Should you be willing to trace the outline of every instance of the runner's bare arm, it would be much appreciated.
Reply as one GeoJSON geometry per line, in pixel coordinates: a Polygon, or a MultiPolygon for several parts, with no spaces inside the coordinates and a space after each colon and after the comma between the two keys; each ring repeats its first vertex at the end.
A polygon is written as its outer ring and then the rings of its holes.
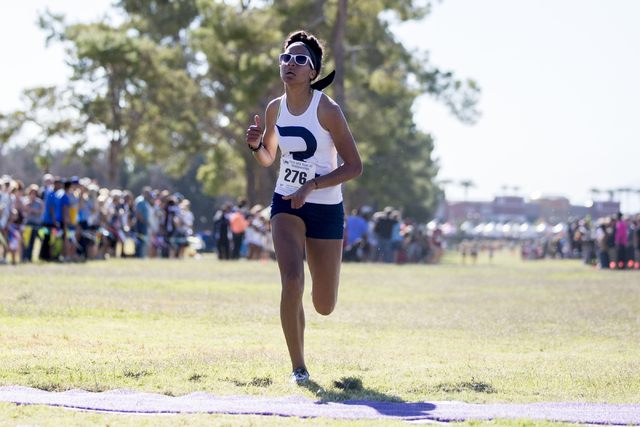
{"type": "Polygon", "coordinates": [[[315,178],[319,188],[324,188],[338,185],[355,178],[361,175],[363,169],[361,159],[354,140],[342,111],[338,105],[327,96],[323,96],[320,102],[318,110],[318,118],[322,127],[329,131],[339,156],[343,160],[343,164],[329,174],[315,178]]]}
{"type": "Polygon", "coordinates": [[[266,110],[266,128],[264,132],[260,124],[259,116],[255,115],[255,125],[251,125],[247,131],[246,140],[254,149],[258,147],[262,137],[263,148],[253,153],[257,161],[266,168],[272,164],[276,157],[278,145],[277,138],[275,131],[275,123],[277,118],[277,114],[280,103],[280,98],[276,98],[269,103],[266,110]]]}

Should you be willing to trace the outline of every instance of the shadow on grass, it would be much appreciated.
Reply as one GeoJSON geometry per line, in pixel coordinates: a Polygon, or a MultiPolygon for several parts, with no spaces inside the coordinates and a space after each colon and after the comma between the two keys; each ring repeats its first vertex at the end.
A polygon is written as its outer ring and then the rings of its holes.
{"type": "Polygon", "coordinates": [[[426,384],[407,390],[411,393],[422,393],[426,392],[430,394],[439,394],[443,393],[448,394],[466,393],[485,394],[494,394],[499,392],[492,384],[485,382],[476,380],[473,376],[470,381],[449,382],[442,382],[434,385],[426,384]]]}
{"type": "Polygon", "coordinates": [[[472,377],[471,381],[463,381],[456,383],[440,383],[433,387],[429,387],[428,389],[433,392],[458,393],[467,391],[470,392],[490,394],[498,392],[491,384],[479,381],[477,381],[472,377]]]}
{"type": "Polygon", "coordinates": [[[233,379],[226,378],[222,381],[227,381],[232,383],[239,387],[248,387],[250,386],[255,387],[263,387],[263,388],[271,386],[273,382],[272,378],[266,377],[255,377],[250,381],[244,381],[233,379]]]}
{"type": "Polygon", "coordinates": [[[416,403],[406,402],[398,396],[382,393],[372,389],[365,388],[359,378],[349,377],[334,382],[331,388],[326,389],[311,379],[298,385],[305,388],[315,394],[318,399],[317,404],[323,405],[335,402],[339,402],[344,405],[363,406],[367,406],[384,415],[402,417],[423,417],[436,408],[433,404],[420,402],[416,403]]]}

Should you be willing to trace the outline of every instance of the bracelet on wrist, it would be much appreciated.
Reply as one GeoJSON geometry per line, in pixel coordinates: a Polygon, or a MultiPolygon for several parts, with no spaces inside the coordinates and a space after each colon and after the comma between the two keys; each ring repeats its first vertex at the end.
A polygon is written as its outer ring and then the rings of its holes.
{"type": "Polygon", "coordinates": [[[248,144],[249,149],[254,152],[256,152],[260,150],[263,146],[263,143],[261,139],[259,146],[255,148],[250,144],[248,144]]]}
{"type": "Polygon", "coordinates": [[[314,177],[311,181],[313,181],[315,183],[316,189],[316,191],[319,187],[317,182],[314,177]]]}

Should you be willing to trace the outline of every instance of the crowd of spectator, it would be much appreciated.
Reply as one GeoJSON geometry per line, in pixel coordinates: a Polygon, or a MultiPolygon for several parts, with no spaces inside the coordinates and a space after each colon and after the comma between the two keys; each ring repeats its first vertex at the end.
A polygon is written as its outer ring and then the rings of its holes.
{"type": "MultiPolygon", "coordinates": [[[[270,223],[270,208],[258,204],[250,208],[242,197],[235,204],[225,203],[214,215],[215,230],[200,234],[200,239],[193,239],[194,216],[190,209],[190,202],[179,193],[174,194],[145,187],[137,197],[127,190],[100,188],[94,179],[73,177],[66,179],[46,174],[41,185],[33,184],[26,187],[24,183],[7,175],[0,178],[0,264],[27,262],[37,259],[44,261],[73,261],[103,259],[116,256],[182,258],[192,242],[203,241],[210,250],[215,250],[220,260],[232,260],[244,257],[250,260],[275,259],[270,223]]],[[[343,261],[350,262],[416,263],[439,263],[446,245],[441,228],[434,221],[428,225],[415,224],[411,219],[404,219],[401,211],[389,206],[378,213],[366,205],[351,212],[345,223],[343,261]]],[[[579,259],[598,268],[640,269],[640,216],[618,215],[597,220],[574,220],[561,232],[521,242],[522,259],[569,258],[579,259]]],[[[490,260],[495,249],[504,245],[482,244],[475,239],[462,241],[458,247],[465,261],[467,254],[474,263],[479,251],[488,251],[490,260]]]]}
{"type": "MultiPolygon", "coordinates": [[[[4,174],[0,180],[0,263],[29,262],[35,260],[68,262],[104,259],[117,256],[142,258],[149,257],[182,258],[192,241],[202,242],[207,249],[216,251],[220,260],[234,260],[244,257],[250,260],[275,259],[270,223],[270,208],[258,204],[250,208],[242,197],[235,204],[225,203],[214,215],[214,230],[198,234],[198,240],[193,237],[194,216],[190,209],[190,202],[179,193],[174,194],[145,187],[137,197],[128,190],[100,188],[97,182],[89,178],[60,178],[48,174],[43,177],[41,185],[32,184],[27,187],[19,180],[4,174]]],[[[365,206],[348,216],[345,223],[344,260],[357,262],[416,263],[429,263],[438,262],[444,251],[444,242],[440,228],[428,230],[426,226],[414,224],[410,219],[403,219],[400,211],[390,207],[374,213],[371,208],[365,206]]]]}
{"type": "Polygon", "coordinates": [[[407,263],[438,263],[444,252],[445,244],[441,229],[438,225],[430,229],[425,225],[415,223],[409,218],[403,218],[402,212],[391,207],[387,207],[382,211],[374,213],[370,207],[364,206],[359,209],[353,210],[346,220],[343,257],[343,261],[364,262],[377,262],[402,264],[407,263]]]}
{"type": "MultiPolygon", "coordinates": [[[[343,260],[347,262],[426,263],[438,262],[442,256],[445,245],[440,227],[429,230],[425,225],[416,225],[409,219],[403,219],[401,212],[391,207],[386,207],[383,211],[374,213],[370,207],[365,206],[355,210],[346,218],[343,245],[343,260]]],[[[215,230],[200,234],[208,248],[214,248],[220,260],[236,260],[245,256],[248,260],[275,259],[275,255],[270,226],[270,207],[265,207],[259,204],[248,209],[245,199],[239,198],[235,204],[225,203],[216,213],[214,217],[215,230]]]]}
{"type": "Polygon", "coordinates": [[[260,260],[275,259],[275,252],[271,233],[270,214],[270,208],[257,204],[248,210],[246,199],[239,197],[235,206],[231,202],[224,203],[214,216],[214,232],[208,236],[204,234],[203,239],[207,247],[216,249],[219,260],[237,260],[244,257],[250,260],[260,260]]]}
{"type": "Polygon", "coordinates": [[[586,219],[572,221],[566,230],[559,233],[524,242],[521,248],[522,259],[529,260],[552,258],[564,258],[583,259],[584,263],[592,265],[598,268],[625,269],[640,269],[640,215],[634,216],[619,214],[614,216],[603,218],[593,222],[586,219]]]}
{"type": "Polygon", "coordinates": [[[48,174],[43,177],[42,185],[32,184],[26,187],[23,182],[5,174],[0,180],[0,263],[28,262],[37,259],[45,261],[73,261],[103,259],[115,256],[156,257],[184,257],[193,228],[194,217],[190,210],[190,202],[179,193],[171,194],[167,191],[154,190],[145,186],[137,198],[128,190],[100,188],[95,180],[88,178],[60,178],[48,174]]]}

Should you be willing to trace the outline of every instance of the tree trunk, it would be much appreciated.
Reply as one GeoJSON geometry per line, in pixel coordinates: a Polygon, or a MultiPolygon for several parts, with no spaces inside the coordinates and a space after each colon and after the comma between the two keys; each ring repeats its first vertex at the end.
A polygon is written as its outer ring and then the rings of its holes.
{"type": "Polygon", "coordinates": [[[257,190],[256,189],[257,197],[256,202],[261,204],[266,205],[267,201],[267,197],[266,195],[267,191],[268,169],[263,167],[259,169],[257,175],[258,175],[257,190]]]}
{"type": "Polygon", "coordinates": [[[336,75],[333,84],[333,96],[334,100],[344,112],[345,106],[344,81],[344,39],[346,30],[347,16],[347,0],[338,0],[338,7],[334,31],[333,44],[333,51],[336,75]]]}
{"type": "MultiPolygon", "coordinates": [[[[338,7],[334,31],[333,46],[334,61],[336,74],[333,84],[333,94],[334,100],[340,107],[344,114],[345,110],[344,75],[344,39],[346,31],[347,15],[347,4],[348,0],[338,0],[338,7]]],[[[340,166],[343,162],[339,154],[337,157],[337,164],[340,166]]],[[[348,198],[345,198],[345,208],[348,209],[350,204],[348,198]]],[[[343,195],[344,193],[344,184],[342,184],[343,195]]]]}
{"type": "Polygon", "coordinates": [[[244,157],[245,162],[245,166],[246,182],[247,186],[246,193],[249,207],[254,206],[257,202],[257,195],[255,183],[256,174],[254,169],[258,163],[252,158],[248,158],[244,157]]]}
{"type": "Polygon", "coordinates": [[[117,139],[111,141],[109,155],[109,167],[107,179],[108,179],[109,187],[112,189],[119,187],[120,169],[120,162],[121,140],[117,139]]]}

